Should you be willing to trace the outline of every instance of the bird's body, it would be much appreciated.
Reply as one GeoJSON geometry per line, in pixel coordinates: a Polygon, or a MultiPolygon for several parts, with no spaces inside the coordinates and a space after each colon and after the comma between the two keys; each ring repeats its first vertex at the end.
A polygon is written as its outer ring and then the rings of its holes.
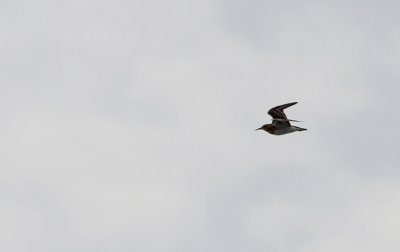
{"type": "Polygon", "coordinates": [[[298,131],[301,131],[306,130],[306,129],[295,126],[285,127],[274,125],[274,123],[270,124],[265,124],[262,129],[266,131],[271,134],[276,135],[282,135],[298,131]],[[266,125],[268,125],[268,127],[264,128],[266,125]]]}
{"type": "Polygon", "coordinates": [[[272,118],[272,123],[270,124],[266,124],[256,130],[263,130],[271,134],[276,135],[282,135],[298,131],[303,131],[308,129],[290,125],[290,121],[297,121],[288,119],[287,118],[283,110],[293,105],[297,104],[297,102],[291,102],[293,103],[289,103],[274,107],[269,110],[268,113],[272,118]]]}

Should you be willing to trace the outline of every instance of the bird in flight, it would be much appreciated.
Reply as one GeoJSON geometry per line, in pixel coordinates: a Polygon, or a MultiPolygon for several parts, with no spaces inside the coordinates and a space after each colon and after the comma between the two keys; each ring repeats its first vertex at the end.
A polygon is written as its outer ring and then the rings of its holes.
{"type": "Polygon", "coordinates": [[[293,102],[274,107],[269,110],[268,113],[272,118],[272,123],[270,124],[266,124],[255,130],[263,130],[271,134],[276,135],[282,135],[290,133],[297,131],[302,131],[307,130],[307,129],[291,125],[290,121],[295,122],[299,122],[299,121],[288,119],[284,112],[284,108],[285,109],[296,104],[297,104],[297,102],[293,102]]]}

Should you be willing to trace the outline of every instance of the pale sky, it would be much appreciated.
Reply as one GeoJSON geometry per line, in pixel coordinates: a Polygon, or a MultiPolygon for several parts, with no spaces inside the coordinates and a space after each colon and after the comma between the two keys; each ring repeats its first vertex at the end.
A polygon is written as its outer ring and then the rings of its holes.
{"type": "Polygon", "coordinates": [[[400,252],[400,178],[399,135],[396,127],[400,122],[397,100],[400,93],[400,1],[311,1],[209,0],[93,1],[87,0],[55,1],[18,1],[2,0],[0,7],[0,251],[15,252],[133,252],[288,252],[400,252]],[[309,130],[281,136],[274,136],[254,129],[271,120],[266,111],[273,106],[294,101],[300,102],[286,111],[289,118],[305,121],[295,124],[309,130]]]}

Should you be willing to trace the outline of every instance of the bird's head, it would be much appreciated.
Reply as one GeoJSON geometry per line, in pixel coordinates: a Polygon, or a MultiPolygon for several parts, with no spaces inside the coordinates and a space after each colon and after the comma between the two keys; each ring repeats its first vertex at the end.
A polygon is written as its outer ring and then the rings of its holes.
{"type": "Polygon", "coordinates": [[[264,125],[261,127],[255,130],[257,131],[258,130],[262,130],[267,131],[268,125],[267,123],[266,125],[264,125]]]}
{"type": "Polygon", "coordinates": [[[273,124],[266,124],[261,127],[255,130],[263,130],[271,134],[275,134],[274,133],[276,129],[276,125],[275,127],[273,124]]]}

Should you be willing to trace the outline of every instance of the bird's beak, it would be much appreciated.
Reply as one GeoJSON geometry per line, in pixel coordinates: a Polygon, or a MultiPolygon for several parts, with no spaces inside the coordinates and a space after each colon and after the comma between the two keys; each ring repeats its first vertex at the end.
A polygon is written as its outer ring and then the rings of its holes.
{"type": "Polygon", "coordinates": [[[257,129],[254,131],[260,130],[263,128],[261,127],[257,129]]]}

